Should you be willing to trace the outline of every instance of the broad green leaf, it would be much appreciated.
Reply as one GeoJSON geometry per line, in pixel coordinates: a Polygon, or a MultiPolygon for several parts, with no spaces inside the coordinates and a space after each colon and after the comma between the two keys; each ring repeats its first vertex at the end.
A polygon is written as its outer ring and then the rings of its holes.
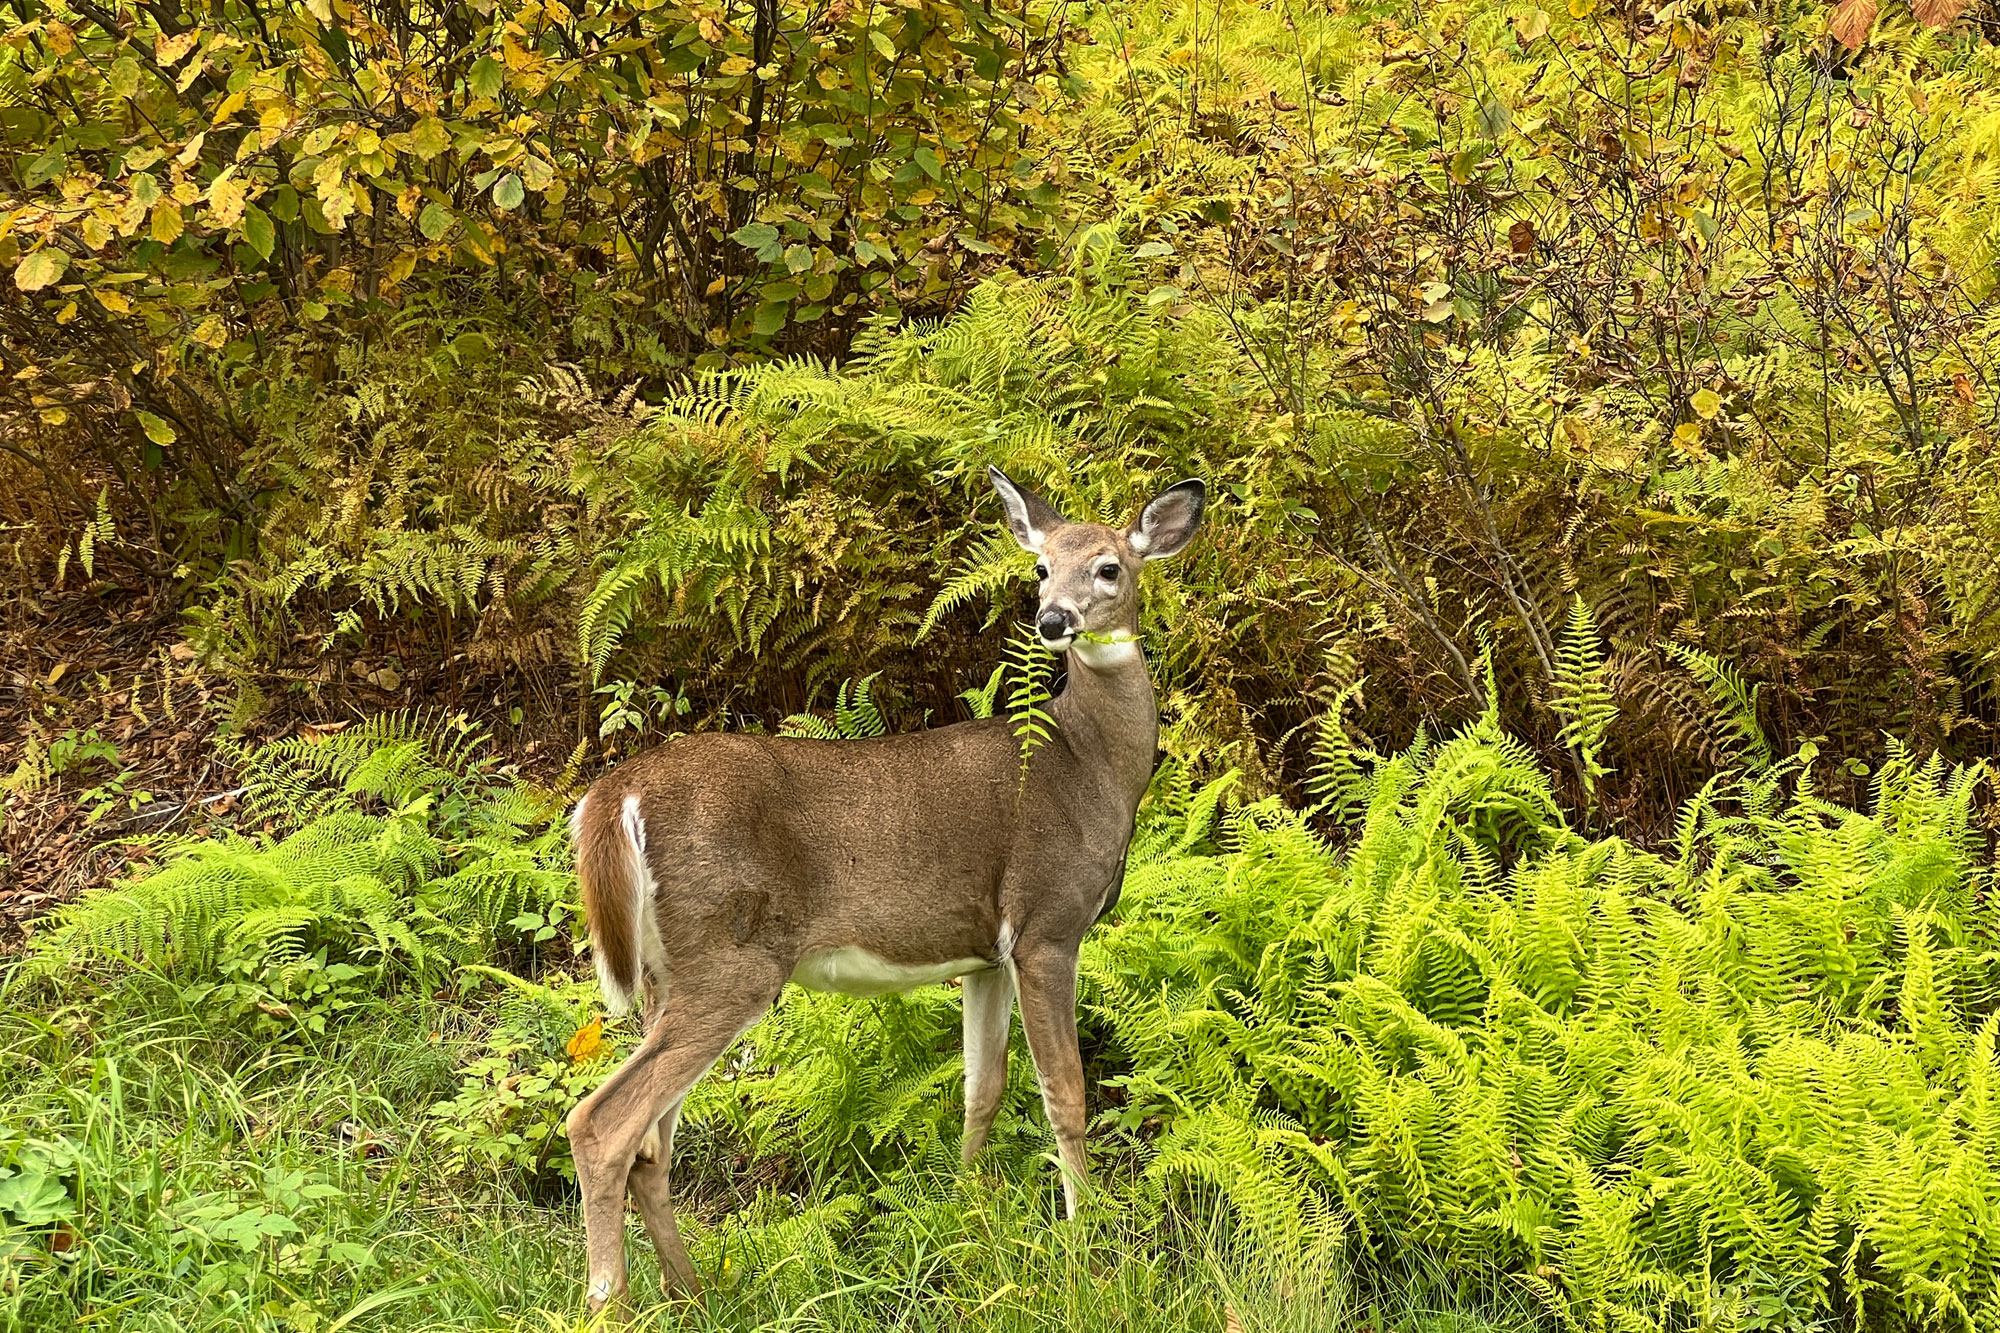
{"type": "Polygon", "coordinates": [[[245,243],[263,259],[269,260],[275,248],[275,227],[270,217],[254,204],[245,207],[241,223],[242,232],[245,243]]]}
{"type": "Polygon", "coordinates": [[[426,204],[419,217],[418,223],[420,231],[429,240],[436,241],[442,238],[450,228],[454,220],[451,212],[434,201],[426,204]]]}
{"type": "Polygon", "coordinates": [[[523,184],[519,176],[511,171],[499,178],[493,187],[492,196],[495,205],[503,210],[511,210],[518,207],[524,201],[525,193],[523,184]]]}
{"type": "Polygon", "coordinates": [[[502,90],[504,79],[504,70],[491,56],[481,56],[472,66],[469,77],[470,90],[477,96],[484,98],[497,98],[502,90]]]}
{"type": "Polygon", "coordinates": [[[757,309],[753,319],[753,330],[759,335],[768,336],[776,333],[784,327],[789,309],[783,302],[761,304],[757,309]]]}
{"type": "Polygon", "coordinates": [[[137,60],[130,56],[123,56],[113,62],[107,73],[107,83],[111,91],[120,98],[130,99],[138,93],[141,75],[141,68],[137,60]]]}

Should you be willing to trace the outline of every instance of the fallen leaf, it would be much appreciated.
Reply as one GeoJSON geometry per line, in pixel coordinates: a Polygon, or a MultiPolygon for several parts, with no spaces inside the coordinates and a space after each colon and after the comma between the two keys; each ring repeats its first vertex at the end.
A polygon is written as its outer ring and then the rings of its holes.
{"type": "Polygon", "coordinates": [[[566,1044],[565,1050],[573,1062],[581,1063],[597,1055],[604,1046],[602,1035],[603,1021],[601,1016],[594,1018],[574,1034],[566,1044]]]}
{"type": "Polygon", "coordinates": [[[1533,252],[1537,238],[1534,223],[1527,219],[1519,219],[1511,225],[1508,232],[1509,247],[1512,253],[1519,255],[1527,255],[1533,252]]]}

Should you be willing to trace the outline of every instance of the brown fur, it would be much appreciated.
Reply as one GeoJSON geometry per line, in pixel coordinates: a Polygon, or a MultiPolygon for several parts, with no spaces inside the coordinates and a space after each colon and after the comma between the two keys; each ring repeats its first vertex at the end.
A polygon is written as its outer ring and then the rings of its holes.
{"type": "Polygon", "coordinates": [[[627,995],[637,995],[641,983],[632,865],[619,820],[619,809],[614,802],[585,799],[574,829],[575,856],[583,906],[593,949],[602,970],[615,980],[627,995]]]}
{"type": "MultiPolygon", "coordinates": [[[[684,737],[623,763],[589,789],[578,825],[578,860],[593,945],[618,983],[636,991],[648,950],[636,936],[630,845],[621,817],[626,798],[638,800],[663,976],[647,976],[647,1035],[638,1050],[569,1118],[588,1235],[593,1305],[624,1294],[621,1211],[628,1187],[641,1208],[669,1287],[700,1288],[674,1225],[667,1182],[672,1126],[689,1087],[772,1002],[803,958],[850,946],[904,966],[973,963],[967,983],[968,1090],[964,1154],[983,1145],[1005,1081],[1007,1017],[1015,991],[1072,1194],[1083,1173],[1083,1085],[1074,1014],[1077,947],[1116,889],[1136,810],[1154,767],[1158,724],[1153,689],[1137,648],[1076,643],[1067,688],[1049,707],[1055,728],[1022,773],[1019,746],[1006,717],[875,739],[833,742],[712,733],[684,737]],[[642,1162],[639,1149],[657,1123],[661,1151],[642,1162]]],[[[995,475],[1017,534],[1048,566],[1041,605],[1100,635],[1137,634],[1137,573],[1145,558],[1184,546],[1202,513],[1199,484],[1183,484],[1147,508],[1148,533],[1089,524],[1067,524],[1051,507],[995,475]]]]}

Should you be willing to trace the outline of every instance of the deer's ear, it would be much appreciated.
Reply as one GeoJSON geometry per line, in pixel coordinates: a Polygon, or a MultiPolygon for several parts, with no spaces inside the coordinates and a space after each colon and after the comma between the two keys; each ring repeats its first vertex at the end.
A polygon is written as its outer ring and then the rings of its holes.
{"type": "Polygon", "coordinates": [[[1043,553],[1050,536],[1067,522],[1060,512],[1034,492],[1018,486],[996,467],[989,465],[989,477],[1005,508],[1009,529],[1021,547],[1037,554],[1043,553]]]}
{"type": "Polygon", "coordinates": [[[1205,484],[1200,480],[1191,479],[1180,482],[1169,488],[1149,503],[1128,530],[1127,539],[1131,548],[1148,562],[1176,555],[1188,545],[1200,523],[1205,510],[1206,496],[1205,484]]]}

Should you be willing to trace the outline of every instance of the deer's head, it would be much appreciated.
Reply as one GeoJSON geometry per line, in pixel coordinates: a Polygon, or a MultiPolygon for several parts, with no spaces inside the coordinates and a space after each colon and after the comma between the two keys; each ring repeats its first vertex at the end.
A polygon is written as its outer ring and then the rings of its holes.
{"type": "Polygon", "coordinates": [[[996,467],[989,467],[989,476],[1004,505],[1009,528],[1022,547],[1036,554],[1041,593],[1035,627],[1044,644],[1055,651],[1068,650],[1080,635],[1093,644],[1131,640],[1138,630],[1137,575],[1145,563],[1175,555],[1189,544],[1205,509],[1205,484],[1198,479],[1178,482],[1147,504],[1129,526],[1121,530],[1095,523],[1070,521],[1039,495],[1014,483],[996,467]]]}

